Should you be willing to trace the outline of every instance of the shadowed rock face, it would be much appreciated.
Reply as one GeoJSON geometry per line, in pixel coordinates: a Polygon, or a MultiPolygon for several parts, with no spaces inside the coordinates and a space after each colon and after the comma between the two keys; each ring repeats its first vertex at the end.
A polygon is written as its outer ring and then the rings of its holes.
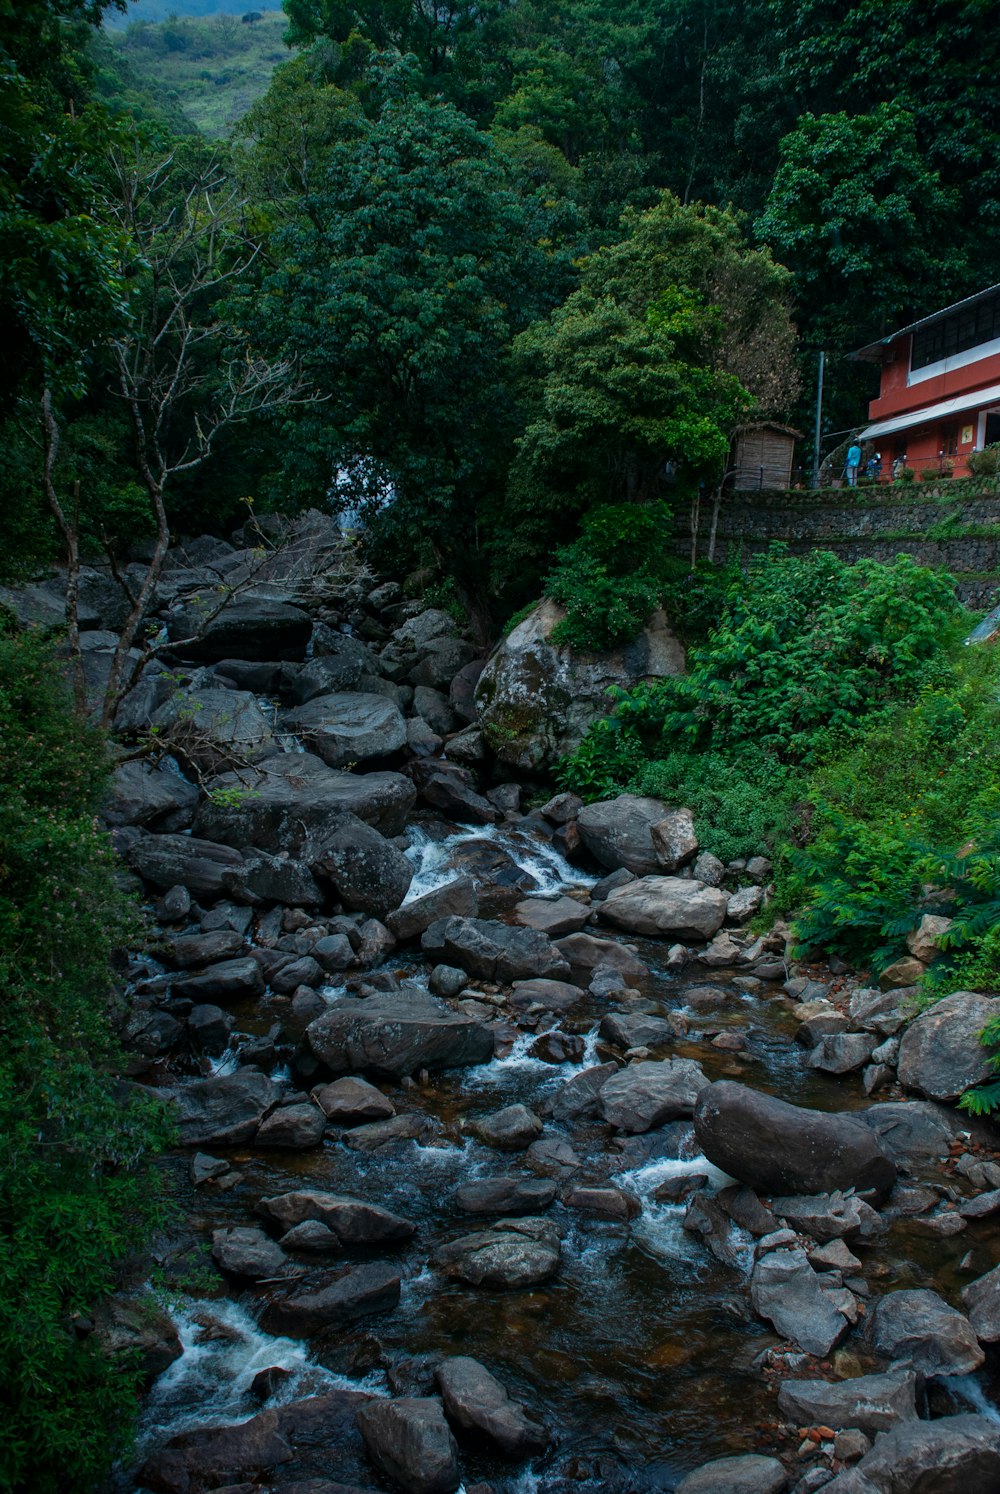
{"type": "Polygon", "coordinates": [[[720,1081],[702,1089],[695,1107],[694,1122],[699,1143],[709,1160],[741,1181],[762,1192],[814,1194],[853,1187],[880,1200],[888,1196],[896,1180],[896,1165],[884,1152],[874,1132],[861,1119],[849,1114],[829,1114],[793,1105],[730,1081],[720,1081]]]}
{"type": "Polygon", "coordinates": [[[441,1402],[432,1398],[405,1398],[394,1401],[373,1400],[360,1409],[357,1419],[370,1456],[376,1467],[412,1494],[450,1494],[459,1487],[460,1480],[457,1447],[446,1422],[441,1402]]]}
{"type": "Polygon", "coordinates": [[[956,992],[936,1004],[917,1018],[904,1033],[899,1050],[898,1069],[900,1082],[908,1089],[914,1090],[931,1100],[954,1101],[968,1088],[989,1078],[992,1071],[987,1050],[979,1043],[979,1034],[988,1022],[1000,1015],[1000,1000],[970,992],[956,992]]]}
{"type": "Polygon", "coordinates": [[[874,1447],[853,1467],[823,1487],[830,1494],[906,1494],[909,1490],[927,1494],[994,1494],[1000,1486],[1000,1425],[981,1415],[963,1414],[925,1422],[908,1423],[877,1438],[874,1447]]]}
{"type": "Polygon", "coordinates": [[[396,995],[373,996],[362,1000],[343,1001],[310,1024],[305,1035],[314,1053],[335,1073],[371,1070],[401,1076],[426,1068],[434,1070],[484,1063],[493,1055],[493,1033],[486,1025],[458,1013],[417,986],[396,995]]]}

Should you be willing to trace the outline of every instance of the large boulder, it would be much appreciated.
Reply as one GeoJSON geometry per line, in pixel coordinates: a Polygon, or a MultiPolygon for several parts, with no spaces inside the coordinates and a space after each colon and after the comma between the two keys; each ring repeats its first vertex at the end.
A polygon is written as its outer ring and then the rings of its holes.
{"type": "Polygon", "coordinates": [[[755,1311],[773,1324],[778,1333],[794,1342],[806,1353],[824,1357],[846,1332],[850,1322],[843,1308],[853,1304],[852,1294],[843,1287],[833,1287],[824,1274],[818,1273],[811,1266],[804,1250],[797,1248],[773,1250],[762,1256],[755,1265],[750,1282],[750,1296],[755,1311]]]}
{"type": "Polygon", "coordinates": [[[539,1285],[555,1274],[559,1266],[561,1249],[558,1231],[555,1226],[539,1219],[516,1218],[499,1221],[488,1230],[463,1236],[439,1248],[432,1263],[446,1275],[471,1285],[507,1289],[527,1288],[539,1285]]]}
{"type": "Polygon", "coordinates": [[[310,863],[313,873],[331,884],[341,903],[347,908],[381,920],[399,907],[408,891],[413,875],[413,866],[403,853],[378,831],[352,814],[346,813],[339,824],[311,849],[310,863]]]}
{"type": "Polygon", "coordinates": [[[943,1105],[914,1100],[886,1102],[874,1105],[861,1112],[861,1117],[877,1135],[883,1148],[899,1166],[914,1166],[935,1161],[947,1154],[949,1145],[970,1124],[968,1118],[943,1105]]]}
{"type": "Polygon", "coordinates": [[[358,1411],[357,1420],[373,1463],[384,1474],[411,1494],[453,1494],[461,1482],[456,1444],[445,1419],[441,1402],[432,1398],[402,1398],[396,1400],[372,1399],[358,1411]]]}
{"type": "Polygon", "coordinates": [[[710,939],[722,926],[727,914],[728,898],[721,889],[704,885],[692,879],[649,875],[613,889],[600,907],[600,917],[617,927],[636,934],[676,939],[710,939]]]}
{"type": "Polygon", "coordinates": [[[317,697],[302,706],[283,714],[283,726],[301,737],[308,750],[313,751],[331,768],[343,768],[353,763],[388,757],[402,748],[406,742],[406,725],[398,706],[383,695],[358,692],[344,692],[317,697]]]}
{"type": "Polygon", "coordinates": [[[214,662],[228,658],[256,660],[302,660],[312,632],[312,620],[307,612],[286,602],[247,593],[225,600],[221,593],[209,591],[193,602],[171,613],[167,621],[168,634],[175,651],[184,659],[214,662]]]}
{"type": "Polygon", "coordinates": [[[633,1134],[647,1131],[668,1121],[691,1116],[699,1093],[709,1083],[699,1064],[689,1058],[632,1064],[608,1079],[600,1089],[597,1099],[598,1110],[603,1119],[617,1128],[633,1134]]]}
{"type": "Polygon", "coordinates": [[[533,929],[514,927],[494,921],[452,916],[433,923],[422,936],[421,946],[425,953],[437,963],[456,965],[480,979],[508,984],[516,980],[536,978],[565,979],[569,974],[569,965],[545,935],[533,929]]]}
{"type": "Polygon", "coordinates": [[[856,1464],[823,1486],[825,1494],[994,1494],[1000,1486],[1000,1424],[985,1415],[963,1414],[924,1422],[908,1423],[878,1437],[872,1449],[856,1464]]]}
{"type": "Polygon", "coordinates": [[[916,1018],[903,1035],[898,1056],[898,1075],[900,1083],[932,1100],[954,1101],[971,1086],[987,1080],[992,1073],[988,1051],[979,1043],[979,1034],[987,1023],[1000,1017],[1000,998],[991,998],[978,993],[959,991],[943,999],[916,1018]]]}
{"type": "Polygon", "coordinates": [[[263,1471],[291,1461],[293,1457],[292,1449],[280,1430],[277,1412],[266,1410],[242,1423],[198,1427],[174,1436],[148,1458],[138,1471],[139,1484],[159,1494],[186,1494],[193,1488],[216,1487],[220,1481],[231,1483],[245,1474],[259,1476],[263,1471]]]}
{"type": "Polygon", "coordinates": [[[1000,1343],[1000,1264],[966,1286],[962,1292],[962,1301],[967,1311],[969,1320],[978,1338],[981,1343],[1000,1343]]]}
{"type": "Polygon", "coordinates": [[[148,882],[164,891],[180,884],[200,899],[214,900],[226,895],[225,873],[242,867],[243,857],[237,849],[193,836],[178,834],[146,835],[129,847],[126,856],[129,866],[148,882]]]}
{"type": "Polygon", "coordinates": [[[403,903],[386,917],[385,922],[391,933],[402,942],[418,937],[436,921],[450,916],[477,917],[479,912],[479,901],[474,881],[470,876],[460,875],[450,881],[408,901],[404,899],[403,903]]]}
{"type": "Polygon", "coordinates": [[[556,1184],[548,1179],[506,1176],[477,1179],[462,1185],[456,1191],[455,1202],[464,1213],[500,1216],[516,1216],[536,1213],[550,1206],[556,1196],[556,1184]]]}
{"type": "Polygon", "coordinates": [[[393,1310],[400,1300],[401,1279],[397,1270],[384,1262],[367,1262],[356,1266],[338,1268],[328,1272],[311,1274],[306,1281],[289,1295],[276,1297],[269,1302],[261,1316],[261,1325],[266,1332],[295,1337],[309,1337],[328,1328],[342,1328],[363,1318],[393,1310]]]}
{"type": "Polygon", "coordinates": [[[698,851],[688,811],[671,809],[661,799],[624,794],[616,798],[584,806],[579,812],[577,824],[583,843],[600,864],[612,870],[624,867],[640,877],[675,870],[698,851]]]}
{"type": "Polygon", "coordinates": [[[796,1106],[731,1081],[719,1081],[702,1089],[693,1114],[698,1141],[707,1158],[735,1178],[764,1193],[814,1194],[853,1187],[882,1201],[895,1184],[896,1166],[881,1146],[875,1133],[858,1117],[848,1114],[829,1114],[796,1106]]]}
{"type": "Polygon", "coordinates": [[[775,1458],[758,1454],[745,1454],[713,1460],[693,1470],[676,1487],[675,1494],[781,1494],[788,1486],[789,1478],[782,1464],[775,1458]]]}
{"type": "Polygon", "coordinates": [[[254,1136],[261,1121],[280,1099],[280,1092],[266,1075],[245,1068],[232,1075],[194,1081],[163,1093],[172,1098],[179,1139],[182,1144],[190,1146],[237,1145],[249,1140],[254,1136]]]}
{"type": "Polygon", "coordinates": [[[778,1408],[791,1423],[801,1426],[825,1425],[835,1430],[856,1428],[872,1438],[901,1424],[917,1420],[916,1396],[917,1378],[913,1370],[898,1370],[883,1374],[866,1375],[838,1382],[817,1379],[785,1380],[779,1388],[778,1408]]]}
{"type": "Polygon", "coordinates": [[[633,643],[607,652],[588,653],[552,643],[551,632],[566,614],[564,608],[546,598],[499,645],[481,674],[475,696],[486,740],[501,761],[526,772],[547,768],[577,747],[593,722],[611,711],[610,687],[631,688],[642,681],[681,674],[685,666],[684,650],[669,628],[663,611],[656,612],[633,643]]]}
{"type": "Polygon", "coordinates": [[[103,806],[104,819],[111,826],[132,825],[155,826],[158,821],[172,820],[174,830],[191,821],[199,799],[198,788],[176,773],[137,760],[123,763],[114,772],[109,794],[103,806]]]}
{"type": "Polygon", "coordinates": [[[343,634],[329,636],[321,654],[317,653],[291,674],[287,692],[294,705],[301,706],[319,696],[355,690],[364,675],[375,673],[375,662],[369,649],[357,639],[343,634]]]}
{"type": "Polygon", "coordinates": [[[366,1246],[409,1239],[415,1233],[415,1226],[408,1220],[380,1206],[346,1195],[335,1194],[313,1189],[304,1189],[264,1198],[258,1202],[256,1211],[284,1233],[305,1221],[318,1221],[327,1227],[343,1246],[366,1246]]]}
{"type": "Polygon", "coordinates": [[[155,711],[151,719],[161,739],[183,764],[201,773],[215,773],[258,761],[273,754],[277,746],[271,726],[254,695],[246,691],[217,688],[206,688],[175,695],[155,711]]]}
{"type": "Polygon", "coordinates": [[[221,774],[206,784],[210,797],[201,806],[195,823],[195,833],[232,847],[253,846],[267,851],[299,856],[308,841],[338,827],[346,811],[388,836],[401,834],[416,797],[412,782],[395,772],[376,772],[360,775],[332,769],[310,753],[284,753],[267,759],[245,772],[221,774]]]}
{"type": "Polygon", "coordinates": [[[368,1069],[401,1077],[423,1069],[436,1070],[485,1063],[493,1056],[494,1043],[492,1030],[477,1020],[457,1012],[421,988],[407,985],[401,992],[339,1002],[307,1026],[306,1039],[315,1055],[336,1074],[368,1069]]]}
{"type": "Polygon", "coordinates": [[[967,1374],[979,1367],[985,1358],[969,1320],[945,1303],[935,1292],[925,1289],[891,1291],[881,1298],[867,1320],[866,1335],[873,1350],[895,1364],[904,1364],[927,1376],[967,1374]]]}
{"type": "Polygon", "coordinates": [[[545,1450],[548,1439],[544,1430],[529,1420],[521,1406],[513,1400],[501,1382],[474,1358],[455,1356],[444,1360],[435,1373],[447,1415],[464,1432],[483,1435],[503,1453],[514,1458],[528,1457],[545,1450]]]}

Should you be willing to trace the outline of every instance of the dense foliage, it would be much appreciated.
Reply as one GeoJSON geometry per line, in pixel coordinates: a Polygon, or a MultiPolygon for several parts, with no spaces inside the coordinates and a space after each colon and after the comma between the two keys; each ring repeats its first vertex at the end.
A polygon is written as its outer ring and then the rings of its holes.
{"type": "Polygon", "coordinates": [[[102,740],[73,715],[62,673],[42,643],[0,636],[0,1135],[0,1391],[4,1405],[0,1458],[0,1486],[40,1494],[64,1488],[68,1466],[81,1489],[89,1487],[128,1443],[137,1387],[133,1367],[112,1364],[79,1325],[115,1284],[122,1259],[145,1240],[158,1211],[158,1195],[142,1164],[166,1132],[161,1106],[139,1098],[115,1079],[120,1063],[111,1027],[112,953],[125,934],[127,908],[116,890],[111,849],[95,818],[108,772],[102,740]]]}

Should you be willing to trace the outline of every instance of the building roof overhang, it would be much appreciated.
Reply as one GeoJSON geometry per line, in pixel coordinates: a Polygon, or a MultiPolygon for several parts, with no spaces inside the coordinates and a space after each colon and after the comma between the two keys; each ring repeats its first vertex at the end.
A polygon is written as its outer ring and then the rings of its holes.
{"type": "Polygon", "coordinates": [[[891,333],[847,355],[849,359],[857,361],[881,362],[882,351],[898,338],[939,321],[959,311],[970,307],[1000,291],[1000,283],[991,286],[943,309],[895,330],[891,333]]]}
{"type": "Polygon", "coordinates": [[[1000,383],[973,391],[884,420],[875,422],[859,432],[858,439],[865,440],[913,428],[994,403],[1000,403],[1000,383]]]}

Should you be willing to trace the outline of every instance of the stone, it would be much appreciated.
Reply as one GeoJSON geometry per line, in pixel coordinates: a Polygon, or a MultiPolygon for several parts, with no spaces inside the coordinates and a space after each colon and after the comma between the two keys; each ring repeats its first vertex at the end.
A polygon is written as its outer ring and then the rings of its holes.
{"type": "Polygon", "coordinates": [[[160,1093],[172,1099],[179,1142],[187,1146],[238,1145],[253,1138],[260,1123],[279,1100],[279,1090],[265,1075],[248,1069],[230,1075],[194,1081],[160,1093]]]}
{"type": "Polygon", "coordinates": [[[292,995],[300,986],[317,987],[323,983],[324,973],[322,968],[312,956],[306,955],[300,958],[284,961],[273,969],[270,976],[270,983],[274,991],[286,995],[292,995]]]}
{"type": "Polygon", "coordinates": [[[932,1100],[955,1101],[971,1086],[986,1081],[992,1073],[988,1051],[979,1043],[979,1033],[990,1021],[1000,1017],[1000,998],[992,998],[976,993],[958,991],[938,1002],[915,1019],[903,1034],[899,1052],[898,1075],[900,1083],[932,1100]]]}
{"type": "Polygon", "coordinates": [[[746,1454],[737,1456],[721,1458],[700,1466],[684,1477],[675,1487],[675,1494],[780,1494],[788,1488],[789,1479],[781,1463],[776,1458],[755,1454],[746,1454]]]}
{"type": "Polygon", "coordinates": [[[848,1012],[852,1028],[873,1032],[882,1037],[893,1035],[903,1026],[906,1020],[901,1007],[902,999],[896,991],[877,991],[870,988],[860,988],[852,993],[849,1001],[848,1012]]]}
{"type": "Polygon", "coordinates": [[[223,872],[223,884],[227,892],[240,901],[255,905],[274,903],[304,907],[319,907],[325,900],[325,893],[304,862],[284,855],[273,855],[267,852],[248,848],[242,865],[223,872]]]}
{"type": "Polygon", "coordinates": [[[583,1059],[586,1049],[586,1043],[584,1037],[559,1030],[542,1033],[531,1045],[529,1049],[530,1056],[538,1058],[544,1062],[556,1065],[567,1063],[578,1063],[583,1059]]]}
{"type": "MultiPolygon", "coordinates": [[[[403,903],[386,917],[387,928],[402,942],[417,938],[436,921],[452,916],[477,918],[479,913],[479,901],[474,880],[468,875],[459,875],[446,884],[403,903]]],[[[465,973],[461,972],[463,986],[465,982],[465,973]]]]}
{"type": "Polygon", "coordinates": [[[313,1090],[312,1096],[330,1123],[347,1128],[367,1122],[390,1118],[396,1114],[395,1106],[389,1098],[367,1081],[354,1075],[336,1080],[313,1090]]]}
{"type": "Polygon", "coordinates": [[[326,974],[336,974],[352,968],[357,962],[353,947],[347,934],[330,934],[316,941],[312,948],[311,953],[326,974]]]}
{"type": "Polygon", "coordinates": [[[288,1264],[284,1250],[259,1229],[250,1226],[214,1230],[212,1256],[222,1270],[233,1275],[256,1281],[283,1275],[288,1264]]]}
{"type": "Polygon", "coordinates": [[[446,696],[439,691],[427,685],[418,685],[414,689],[413,707],[415,711],[430,727],[432,731],[443,737],[455,730],[459,723],[446,696]]]}
{"type": "Polygon", "coordinates": [[[911,955],[907,955],[893,962],[882,971],[879,977],[879,988],[884,991],[894,991],[911,988],[917,985],[926,972],[926,967],[922,962],[911,955]]]}
{"type": "Polygon", "coordinates": [[[968,1374],[984,1362],[984,1356],[970,1322],[930,1289],[890,1291],[879,1300],[870,1314],[866,1326],[866,1338],[874,1352],[892,1361],[894,1365],[904,1364],[927,1376],[968,1374]]]}
{"type": "Polygon", "coordinates": [[[160,739],[183,766],[199,773],[214,773],[256,762],[274,753],[277,744],[270,724],[254,695],[246,691],[211,688],[192,690],[173,696],[153,713],[150,721],[160,739]]]}
{"type": "Polygon", "coordinates": [[[709,1193],[702,1191],[694,1193],[690,1198],[682,1222],[684,1229],[699,1236],[706,1247],[718,1260],[728,1267],[736,1269],[740,1267],[742,1254],[741,1242],[733,1226],[734,1222],[709,1193]]]}
{"type": "Polygon", "coordinates": [[[529,1219],[501,1219],[490,1229],[461,1237],[438,1249],[433,1258],[434,1266],[446,1275],[471,1285],[507,1289],[527,1288],[540,1285],[556,1273],[560,1262],[560,1243],[557,1229],[543,1220],[529,1219]]]}
{"type": "Polygon", "coordinates": [[[625,1224],[641,1214],[641,1202],[636,1195],[625,1190],[611,1187],[575,1187],[566,1194],[564,1201],[567,1206],[602,1218],[625,1224]]]}
{"type": "Polygon", "coordinates": [[[256,1146],[270,1146],[298,1150],[303,1150],[321,1145],[326,1127],[326,1119],[321,1109],[313,1103],[303,1103],[279,1107],[261,1122],[254,1140],[256,1146]]]}
{"type": "Polygon", "coordinates": [[[288,1442],[280,1433],[277,1412],[266,1410],[241,1423],[196,1428],[171,1437],[145,1461],[138,1471],[138,1483],[158,1494],[186,1494],[193,1488],[217,1486],[220,1477],[229,1483],[242,1474],[256,1474],[291,1461],[294,1454],[288,1442]]]}
{"type": "Polygon", "coordinates": [[[967,1219],[979,1219],[988,1217],[1000,1212],[1000,1190],[995,1189],[963,1202],[959,1211],[962,1218],[967,1219]]]}
{"type": "Polygon", "coordinates": [[[337,1236],[329,1227],[317,1220],[306,1220],[294,1226],[280,1237],[282,1249],[314,1254],[323,1254],[340,1253],[342,1246],[337,1236]]]}
{"type": "Polygon", "coordinates": [[[261,1199],[257,1206],[257,1212],[283,1232],[309,1220],[319,1221],[331,1230],[343,1246],[367,1246],[404,1241],[412,1237],[416,1229],[412,1222],[380,1206],[349,1196],[312,1189],[302,1189],[261,1199]]]}
{"type": "Polygon", "coordinates": [[[854,1072],[865,1066],[878,1042],[877,1037],[871,1034],[842,1032],[822,1036],[817,1045],[807,1057],[809,1067],[820,1071],[839,1075],[854,1072]]]}
{"type": "Polygon", "coordinates": [[[673,1024],[667,1019],[640,1013],[609,1013],[601,1019],[600,1036],[605,1041],[627,1050],[639,1047],[663,1045],[673,1040],[677,1035],[673,1024]]]}
{"type": "Polygon", "coordinates": [[[461,667],[451,680],[448,697],[451,708],[462,721],[472,725],[477,719],[477,710],[475,702],[475,690],[486,662],[481,659],[475,659],[461,667]]]}
{"type": "Polygon", "coordinates": [[[550,1206],[556,1196],[556,1185],[551,1180],[508,1176],[471,1181],[459,1187],[454,1194],[457,1206],[465,1213],[504,1216],[526,1215],[542,1211],[550,1206]]]}
{"type": "Polygon", "coordinates": [[[631,1064],[607,1080],[598,1093],[598,1110],[604,1120],[619,1129],[631,1133],[641,1133],[674,1119],[691,1116],[699,1093],[709,1083],[699,1064],[690,1059],[676,1059],[659,1062],[643,1062],[631,1064]]]}
{"type": "Polygon", "coordinates": [[[656,876],[643,876],[625,886],[612,890],[600,908],[600,918],[630,932],[656,937],[709,939],[720,929],[726,915],[729,900],[720,889],[703,886],[691,879],[656,876]]]}
{"type": "Polygon", "coordinates": [[[608,690],[615,685],[628,690],[642,680],[681,674],[685,666],[684,650],[671,632],[662,609],[655,613],[633,642],[602,654],[579,651],[551,642],[552,631],[565,616],[565,608],[545,598],[499,644],[483,670],[474,697],[486,739],[501,761],[516,769],[533,773],[551,766],[578,746],[594,720],[609,714],[613,706],[608,690]]]}
{"type": "Polygon", "coordinates": [[[745,924],[759,912],[763,904],[763,892],[759,886],[742,887],[731,895],[728,900],[726,915],[726,923],[735,927],[745,924]]]}
{"type": "Polygon", "coordinates": [[[698,842],[695,833],[692,812],[686,808],[668,808],[661,820],[651,826],[650,833],[659,869],[667,873],[674,873],[694,858],[698,850],[698,842]]]}
{"type": "Polygon", "coordinates": [[[216,613],[220,596],[207,587],[199,600],[170,613],[167,622],[168,633],[175,650],[184,659],[203,661],[230,659],[277,660],[302,660],[312,632],[312,620],[307,612],[286,602],[241,593],[225,601],[216,613]]]}
{"type": "Polygon", "coordinates": [[[428,981],[429,988],[436,995],[446,998],[453,998],[459,995],[467,986],[468,978],[465,971],[455,967],[440,964],[435,966],[431,971],[428,981]]]}
{"type": "Polygon", "coordinates": [[[620,1071],[615,1063],[607,1063],[583,1070],[561,1085],[550,1098],[542,1103],[543,1113],[560,1122],[575,1122],[597,1114],[599,1092],[610,1078],[620,1071]]]}
{"type": "Polygon", "coordinates": [[[306,1282],[289,1295],[275,1297],[265,1307],[259,1320],[265,1332],[305,1339],[329,1328],[343,1328],[364,1318],[393,1310],[399,1303],[401,1282],[398,1272],[386,1263],[372,1262],[310,1275],[306,1282]]]}
{"type": "Polygon", "coordinates": [[[816,1050],[822,1039],[828,1036],[847,1032],[850,1025],[850,1019],[830,1005],[826,1010],[816,1011],[807,1017],[796,1030],[795,1038],[797,1043],[812,1050],[816,1050]]]}
{"type": "Polygon", "coordinates": [[[541,1453],[549,1443],[545,1430],[528,1419],[523,1407],[513,1400],[501,1382],[476,1360],[461,1355],[445,1359],[436,1369],[436,1381],[441,1392],[446,1413],[452,1422],[464,1431],[483,1435],[509,1458],[526,1458],[541,1453]]]}
{"type": "Polygon", "coordinates": [[[918,1378],[912,1370],[895,1370],[888,1373],[865,1375],[838,1382],[817,1379],[785,1380],[779,1387],[778,1408],[787,1419],[800,1426],[824,1425],[837,1430],[855,1427],[871,1437],[917,1419],[916,1395],[918,1378]]]}
{"type": "Polygon", "coordinates": [[[390,837],[401,834],[416,797],[414,785],[400,773],[379,771],[357,774],[331,769],[316,755],[304,753],[281,753],[239,773],[220,774],[206,782],[207,798],[201,802],[195,822],[196,833],[230,847],[252,846],[260,850],[299,857],[305,845],[340,825],[346,811],[390,837]]]}
{"type": "Polygon", "coordinates": [[[844,1334],[849,1326],[847,1317],[840,1311],[838,1300],[810,1265],[804,1249],[776,1249],[756,1261],[750,1283],[750,1296],[755,1311],[770,1322],[780,1335],[793,1341],[806,1353],[824,1358],[844,1334]]]}
{"type": "Polygon", "coordinates": [[[183,1354],[183,1348],[173,1320],[151,1291],[132,1296],[116,1295],[105,1298],[94,1310],[93,1317],[95,1338],[102,1351],[113,1360],[120,1360],[130,1367],[138,1369],[145,1383],[150,1383],[183,1354]]]}
{"type": "Polygon", "coordinates": [[[355,763],[388,757],[402,748],[406,741],[406,725],[398,705],[380,694],[349,691],[315,697],[305,704],[282,714],[282,727],[300,736],[308,751],[316,753],[330,768],[345,768],[355,763]]]}
{"type": "Polygon", "coordinates": [[[550,799],[540,808],[539,813],[552,824],[560,826],[576,820],[585,803],[578,795],[568,792],[563,792],[550,799]]]}
{"type": "Polygon", "coordinates": [[[543,1125],[538,1116],[521,1104],[513,1104],[484,1117],[473,1120],[469,1128],[486,1144],[499,1150],[510,1151],[523,1150],[542,1133],[543,1125]]]}
{"type": "Polygon", "coordinates": [[[532,1007],[541,1007],[554,1013],[565,1011],[577,1004],[585,994],[581,988],[566,982],[547,979],[534,979],[514,982],[509,1004],[519,1010],[527,1010],[532,1007]]]}
{"type": "Polygon", "coordinates": [[[555,942],[555,948],[570,965],[570,979],[577,985],[585,987],[589,984],[593,971],[601,966],[609,966],[618,971],[628,987],[640,987],[650,978],[649,968],[637,957],[634,950],[613,940],[600,938],[582,932],[563,937],[555,942]]]}
{"type": "Polygon", "coordinates": [[[993,1494],[1000,1485],[1000,1424],[984,1415],[964,1414],[915,1423],[908,1422],[878,1437],[871,1450],[859,1462],[824,1486],[828,1494],[993,1494]]]}
{"type": "Polygon", "coordinates": [[[693,874],[694,878],[705,885],[717,887],[721,886],[725,876],[725,865],[719,858],[706,850],[699,854],[694,863],[693,874]]]}
{"type": "Polygon", "coordinates": [[[968,1285],[962,1290],[962,1301],[967,1311],[969,1321],[980,1343],[1000,1343],[1000,1264],[968,1285]]]}
{"type": "Polygon", "coordinates": [[[307,1026],[306,1040],[312,1051],[334,1074],[369,1069],[399,1077],[419,1072],[469,1066],[490,1061],[495,1045],[491,1029],[483,1023],[456,1012],[421,988],[404,983],[404,991],[339,1002],[307,1026]]]}
{"type": "Polygon", "coordinates": [[[737,1179],[764,1193],[820,1193],[849,1188],[872,1195],[877,1203],[889,1195],[895,1181],[896,1167],[865,1120],[849,1114],[829,1114],[793,1105],[731,1081],[719,1081],[701,1089],[693,1115],[697,1140],[708,1159],[737,1179]]]}
{"type": "Polygon", "coordinates": [[[474,778],[469,770],[454,763],[439,759],[427,759],[413,764],[411,770],[422,802],[438,810],[450,820],[460,823],[490,825],[499,823],[502,815],[489,801],[477,792],[474,778]]]}
{"type": "Polygon", "coordinates": [[[413,878],[413,867],[402,851],[378,831],[352,814],[345,814],[340,824],[317,840],[310,853],[310,868],[314,875],[331,885],[339,901],[348,909],[381,919],[398,908],[405,897],[413,878]]]}
{"type": "Polygon", "coordinates": [[[837,1237],[821,1245],[807,1250],[810,1263],[817,1270],[839,1270],[845,1274],[860,1274],[863,1264],[850,1250],[842,1238],[837,1237]]]}
{"type": "MultiPolygon", "coordinates": [[[[136,825],[152,827],[168,818],[172,820],[182,819],[189,823],[199,799],[198,788],[178,774],[142,761],[130,761],[119,765],[114,772],[109,793],[102,807],[103,818],[109,826],[136,825]]],[[[171,828],[179,830],[181,824],[173,824],[171,828]]]]}
{"type": "Polygon", "coordinates": [[[196,1002],[226,1002],[253,999],[263,995],[265,984],[260,966],[254,958],[249,957],[226,960],[193,974],[188,974],[175,979],[172,986],[173,996],[188,998],[196,1002]]]}
{"type": "Polygon", "coordinates": [[[357,639],[344,635],[331,635],[326,646],[330,651],[315,655],[293,671],[288,672],[287,694],[294,705],[303,705],[319,696],[356,690],[363,675],[373,671],[373,658],[368,648],[357,639]]]}
{"type": "Polygon", "coordinates": [[[943,1106],[921,1101],[887,1102],[875,1105],[860,1113],[862,1119],[877,1135],[885,1151],[899,1164],[916,1165],[934,1160],[947,1153],[949,1144],[969,1122],[943,1106]]]}
{"type": "Polygon", "coordinates": [[[940,915],[924,914],[917,928],[908,933],[905,941],[910,954],[925,965],[929,964],[940,951],[940,938],[952,928],[953,920],[940,915]]]}
{"type": "Polygon", "coordinates": [[[427,1118],[417,1114],[400,1115],[381,1121],[367,1123],[344,1132],[342,1139],[351,1150],[370,1152],[387,1145],[408,1140],[425,1140],[433,1129],[432,1124],[427,1118]]]}
{"type": "Polygon", "coordinates": [[[202,1004],[192,1008],[187,1019],[187,1028],[193,1043],[204,1052],[215,1054],[223,1053],[228,1046],[233,1027],[233,1019],[219,1007],[211,1004],[202,1004]]]}
{"type": "Polygon", "coordinates": [[[359,1409],[357,1420],[371,1460],[380,1471],[412,1494],[452,1494],[461,1482],[456,1444],[446,1422],[441,1402],[432,1398],[401,1398],[395,1400],[373,1399],[359,1409]]]}
{"type": "Polygon", "coordinates": [[[533,898],[524,900],[515,905],[513,916],[516,923],[536,930],[552,938],[575,932],[582,928],[589,918],[592,910],[586,905],[566,895],[551,899],[533,898]]]}
{"type": "Polygon", "coordinates": [[[623,868],[640,877],[662,871],[663,867],[652,837],[653,826],[663,824],[669,812],[666,805],[659,799],[624,794],[612,799],[586,805],[579,811],[576,821],[583,843],[600,864],[612,870],[623,868]]]}
{"type": "Polygon", "coordinates": [[[129,846],[125,858],[129,866],[148,882],[164,891],[180,884],[198,898],[217,899],[225,894],[224,873],[229,869],[239,867],[244,859],[240,852],[230,847],[192,836],[166,834],[146,836],[129,846]]]}
{"type": "Polygon", "coordinates": [[[436,961],[457,965],[482,980],[506,984],[519,980],[537,977],[560,979],[570,974],[568,963],[545,935],[533,929],[512,927],[495,921],[451,916],[432,924],[422,936],[421,947],[427,955],[436,961]]]}

